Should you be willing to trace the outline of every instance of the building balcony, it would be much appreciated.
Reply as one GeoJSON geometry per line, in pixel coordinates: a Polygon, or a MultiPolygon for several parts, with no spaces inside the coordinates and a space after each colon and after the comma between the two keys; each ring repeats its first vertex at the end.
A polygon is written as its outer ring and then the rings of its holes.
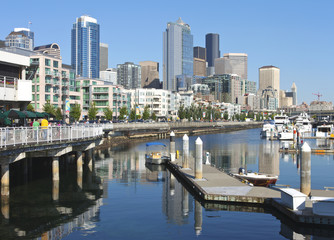
{"type": "Polygon", "coordinates": [[[49,85],[53,85],[53,81],[50,79],[45,79],[45,84],[49,85]]]}
{"type": "Polygon", "coordinates": [[[59,89],[55,89],[57,90],[53,90],[53,94],[58,95],[59,95],[60,92],[59,89]]]}
{"type": "Polygon", "coordinates": [[[107,96],[103,97],[105,96],[93,96],[93,100],[95,100],[100,101],[98,100],[103,101],[105,101],[109,99],[109,97],[107,96]]]}
{"type": "Polygon", "coordinates": [[[62,93],[62,95],[69,95],[69,91],[67,90],[63,90],[62,93]]]}
{"type": "Polygon", "coordinates": [[[53,77],[53,73],[49,71],[46,71],[45,74],[45,76],[48,76],[53,77]]]}
{"type": "Polygon", "coordinates": [[[63,79],[69,79],[69,75],[67,74],[63,74],[61,75],[63,79]]]}
{"type": "Polygon", "coordinates": [[[60,78],[60,73],[53,73],[53,77],[56,78],[60,78]]]}

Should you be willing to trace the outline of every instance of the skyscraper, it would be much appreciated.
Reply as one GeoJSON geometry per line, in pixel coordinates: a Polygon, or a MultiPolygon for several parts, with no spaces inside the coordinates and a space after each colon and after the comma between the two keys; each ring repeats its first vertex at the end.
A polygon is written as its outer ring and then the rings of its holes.
{"type": "Polygon", "coordinates": [[[216,58],[220,58],[219,36],[219,34],[211,33],[210,33],[208,34],[206,34],[206,58],[208,63],[208,67],[207,74],[209,76],[215,74],[214,69],[214,62],[216,58]]]}
{"type": "Polygon", "coordinates": [[[8,47],[15,47],[22,48],[26,49],[33,50],[34,46],[34,32],[30,31],[30,29],[26,28],[14,28],[14,31],[9,34],[6,38],[5,41],[5,45],[8,47]]]}
{"type": "Polygon", "coordinates": [[[274,66],[264,66],[260,68],[259,69],[259,91],[263,91],[267,89],[270,89],[270,91],[274,91],[277,92],[277,96],[278,100],[277,106],[280,107],[280,101],[279,103],[280,94],[279,96],[280,90],[280,69],[274,66]]]}
{"type": "Polygon", "coordinates": [[[126,62],[123,64],[118,64],[117,67],[117,84],[123,85],[122,86],[126,89],[131,89],[140,88],[141,86],[141,66],[135,64],[131,62],[126,62]]]}
{"type": "Polygon", "coordinates": [[[193,36],[189,25],[185,23],[180,18],[175,22],[168,22],[166,30],[163,34],[163,88],[167,90],[171,90],[173,91],[177,90],[177,81],[176,76],[184,75],[183,79],[193,76],[193,36]]]}
{"type": "Polygon", "coordinates": [[[75,69],[76,75],[80,75],[82,77],[95,78],[99,78],[100,60],[100,32],[99,25],[96,19],[88,16],[82,16],[77,19],[73,26],[71,34],[71,60],[72,68],[75,69]]]}
{"type": "Polygon", "coordinates": [[[226,53],[223,58],[221,58],[215,59],[214,63],[215,69],[215,74],[237,74],[243,80],[248,78],[247,67],[247,63],[248,55],[244,53],[226,53]]]}
{"type": "Polygon", "coordinates": [[[102,43],[100,43],[100,71],[105,71],[108,67],[108,44],[102,43]]]}
{"type": "Polygon", "coordinates": [[[141,61],[143,62],[139,62],[139,64],[141,67],[141,87],[144,88],[160,88],[159,71],[159,64],[158,62],[148,61],[141,61]]]}

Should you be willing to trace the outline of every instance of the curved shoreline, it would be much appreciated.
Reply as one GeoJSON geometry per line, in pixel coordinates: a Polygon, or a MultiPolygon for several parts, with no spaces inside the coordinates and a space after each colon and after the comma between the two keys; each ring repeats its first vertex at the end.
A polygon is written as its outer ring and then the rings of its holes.
{"type": "MultiPolygon", "coordinates": [[[[186,124],[179,128],[171,129],[177,137],[183,136],[185,134],[192,136],[195,136],[207,134],[215,134],[248,129],[259,128],[262,126],[263,122],[225,122],[219,126],[214,125],[210,127],[199,128],[195,128],[187,127],[186,124]]],[[[109,137],[104,139],[103,143],[98,147],[102,148],[108,146],[118,146],[118,145],[134,143],[152,140],[157,139],[164,139],[168,137],[170,133],[170,131],[164,133],[156,131],[150,132],[133,132],[127,136],[107,136],[109,137]]]]}

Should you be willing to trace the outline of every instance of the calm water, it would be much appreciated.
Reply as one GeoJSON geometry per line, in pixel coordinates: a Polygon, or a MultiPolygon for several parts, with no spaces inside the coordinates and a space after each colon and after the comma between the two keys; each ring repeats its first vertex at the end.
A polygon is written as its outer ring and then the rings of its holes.
{"type": "MultiPolygon", "coordinates": [[[[0,225],[0,239],[223,239],[327,239],[334,238],[333,230],[304,227],[291,222],[283,216],[271,209],[267,209],[257,206],[210,204],[199,203],[167,170],[159,166],[146,168],[144,159],[145,143],[135,145],[118,147],[117,149],[105,149],[95,153],[95,171],[91,172],[86,168],[82,179],[77,177],[74,164],[67,167],[61,165],[59,192],[59,200],[52,200],[52,178],[42,175],[25,185],[18,184],[11,189],[11,199],[8,209],[3,207],[0,225]]],[[[249,170],[265,172],[280,175],[277,184],[287,184],[299,189],[299,161],[297,156],[278,154],[279,143],[259,139],[260,129],[254,129],[223,134],[203,135],[204,151],[210,152],[213,165],[228,172],[236,172],[241,165],[249,170]]],[[[321,189],[325,186],[334,186],[334,162],[333,155],[312,155],[312,189],[321,189]]],[[[326,145],[330,146],[331,142],[318,142],[310,139],[309,144],[313,147],[326,145]]],[[[190,150],[193,154],[196,137],[190,137],[190,150]]],[[[181,150],[182,141],[180,137],[176,141],[176,148],[181,150]]],[[[38,167],[48,172],[48,165],[38,167]]],[[[167,144],[169,140],[160,140],[167,144]]]]}

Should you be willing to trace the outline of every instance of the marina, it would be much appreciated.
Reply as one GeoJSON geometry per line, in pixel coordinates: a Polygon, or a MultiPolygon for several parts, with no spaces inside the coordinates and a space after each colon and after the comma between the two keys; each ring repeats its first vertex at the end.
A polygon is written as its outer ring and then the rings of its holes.
{"type": "MultiPolygon", "coordinates": [[[[303,169],[300,156],[296,154],[283,154],[279,152],[281,143],[259,138],[260,128],[224,133],[188,137],[188,144],[184,142],[184,136],[162,139],[158,142],[173,148],[181,154],[175,154],[175,162],[168,161],[166,165],[148,164],[145,157],[147,141],[110,147],[97,146],[92,154],[93,162],[92,171],[85,163],[83,167],[82,180],[78,182],[75,156],[70,156],[67,165],[64,158],[59,159],[59,173],[60,177],[58,198],[53,198],[52,179],[46,176],[39,176],[36,171],[46,173],[42,159],[33,161],[34,174],[27,175],[34,178],[24,185],[20,184],[17,166],[12,169],[11,192],[7,218],[3,214],[0,226],[3,230],[8,220],[11,226],[2,232],[6,239],[28,238],[37,240],[39,236],[48,236],[49,240],[60,236],[69,239],[87,238],[92,239],[111,238],[126,239],[154,237],[161,239],[179,238],[190,239],[197,237],[207,239],[222,236],[232,239],[239,230],[252,229],[246,237],[260,239],[295,239],[290,236],[333,238],[334,234],[331,229],[333,216],[320,216],[334,193],[332,189],[334,164],[331,155],[312,155],[312,179],[300,179],[303,169]],[[281,203],[282,193],[291,189],[299,192],[301,185],[306,180],[311,181],[312,197],[305,202],[305,210],[294,210],[281,203]],[[275,187],[270,188],[254,186],[244,183],[230,174],[238,172],[241,166],[248,172],[267,173],[278,177],[275,187]],[[195,165],[197,140],[202,138],[202,178],[197,180],[199,172],[195,165]],[[28,222],[37,217],[41,220],[36,224],[24,225],[17,215],[17,211],[28,211],[23,220],[28,222]],[[43,213],[34,209],[33,205],[38,203],[44,209],[43,213]],[[188,166],[182,167],[185,156],[188,166]],[[124,225],[133,225],[130,232],[124,225]],[[326,206],[318,205],[320,199],[326,206]]],[[[329,143],[319,143],[315,138],[307,140],[311,148],[329,143]]],[[[6,208],[2,207],[2,214],[6,213],[6,208]]],[[[240,239],[247,235],[241,234],[240,239]]]]}

